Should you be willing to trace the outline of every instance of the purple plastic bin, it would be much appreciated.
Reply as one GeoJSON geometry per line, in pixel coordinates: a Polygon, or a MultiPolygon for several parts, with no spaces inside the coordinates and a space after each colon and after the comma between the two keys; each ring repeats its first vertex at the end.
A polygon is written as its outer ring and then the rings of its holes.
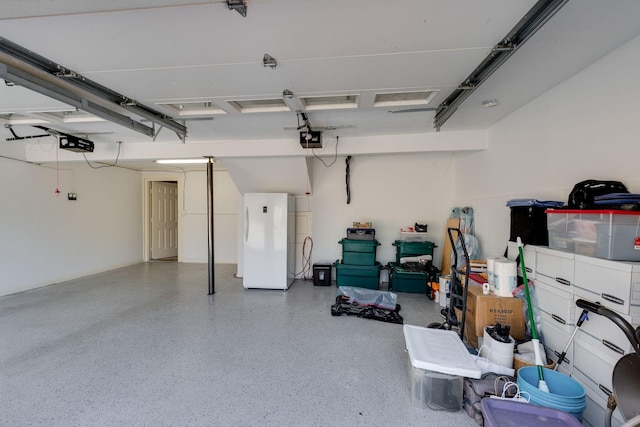
{"type": "Polygon", "coordinates": [[[483,398],[481,404],[485,427],[538,427],[543,425],[546,427],[584,427],[576,418],[569,414],[560,410],[511,400],[504,400],[492,398],[483,398]]]}

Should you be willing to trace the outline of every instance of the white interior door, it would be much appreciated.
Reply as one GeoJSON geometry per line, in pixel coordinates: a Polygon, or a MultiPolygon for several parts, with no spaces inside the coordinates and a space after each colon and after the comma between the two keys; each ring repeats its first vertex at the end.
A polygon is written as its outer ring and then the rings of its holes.
{"type": "Polygon", "coordinates": [[[178,223],[177,182],[167,182],[155,181],[151,183],[151,218],[150,223],[151,233],[151,259],[160,259],[164,258],[177,257],[178,253],[178,223]]]}

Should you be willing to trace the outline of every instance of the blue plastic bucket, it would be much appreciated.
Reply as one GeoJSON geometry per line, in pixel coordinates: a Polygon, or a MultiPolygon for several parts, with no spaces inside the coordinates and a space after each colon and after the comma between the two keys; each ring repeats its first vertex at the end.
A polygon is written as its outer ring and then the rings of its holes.
{"type": "Polygon", "coordinates": [[[530,403],[561,410],[570,414],[580,421],[582,420],[582,414],[586,406],[586,396],[584,388],[575,380],[559,372],[547,368],[543,368],[544,379],[549,389],[549,392],[544,392],[538,388],[539,379],[537,366],[526,366],[518,370],[517,377],[517,383],[521,392],[525,392],[529,394],[530,398],[530,403]]]}

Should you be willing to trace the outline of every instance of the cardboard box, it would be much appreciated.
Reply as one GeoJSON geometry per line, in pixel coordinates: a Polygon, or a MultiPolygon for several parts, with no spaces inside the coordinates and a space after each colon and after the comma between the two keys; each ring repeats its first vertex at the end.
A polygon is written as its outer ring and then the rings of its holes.
{"type": "MultiPolygon", "coordinates": [[[[481,286],[470,283],[468,288],[467,305],[465,324],[465,336],[468,342],[478,349],[478,337],[484,337],[484,326],[491,326],[497,323],[510,326],[510,335],[517,340],[524,340],[526,329],[523,311],[523,300],[512,297],[504,297],[493,295],[484,295],[481,286]]],[[[456,309],[456,315],[461,321],[461,313],[459,309],[456,309]]]]}

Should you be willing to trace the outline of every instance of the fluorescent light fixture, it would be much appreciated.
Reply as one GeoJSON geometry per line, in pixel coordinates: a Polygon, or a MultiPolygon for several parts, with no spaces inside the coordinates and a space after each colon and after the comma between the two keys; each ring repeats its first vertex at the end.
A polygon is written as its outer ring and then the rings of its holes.
{"type": "Polygon", "coordinates": [[[408,106],[427,105],[439,91],[439,90],[425,90],[406,92],[380,93],[376,93],[373,107],[393,107],[408,106]]]}
{"type": "MultiPolygon", "coordinates": [[[[180,159],[163,159],[157,160],[154,162],[161,164],[205,164],[209,162],[209,158],[204,157],[202,158],[180,159]]],[[[213,159],[213,163],[215,163],[215,159],[213,159]]]]}
{"type": "Polygon", "coordinates": [[[226,111],[220,108],[210,101],[199,101],[195,102],[182,102],[160,103],[157,105],[163,105],[172,109],[181,117],[194,116],[205,116],[221,114],[226,114],[226,111]]]}

